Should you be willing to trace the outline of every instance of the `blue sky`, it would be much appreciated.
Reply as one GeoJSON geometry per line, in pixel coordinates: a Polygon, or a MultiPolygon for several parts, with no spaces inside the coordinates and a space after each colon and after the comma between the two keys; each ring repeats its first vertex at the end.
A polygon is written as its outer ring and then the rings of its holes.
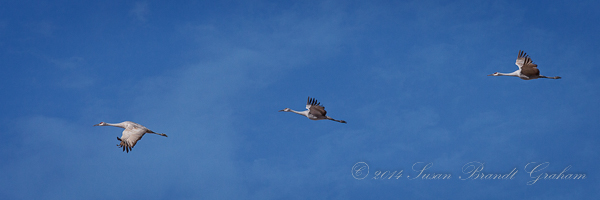
{"type": "Polygon", "coordinates": [[[588,199],[599,196],[598,161],[600,97],[596,63],[600,63],[598,1],[419,1],[306,1],[300,2],[250,1],[114,1],[92,2],[58,1],[4,1],[0,3],[0,93],[0,132],[4,138],[0,142],[0,198],[7,199],[430,199],[439,197],[469,199],[588,199]],[[168,138],[147,134],[129,154],[116,147],[122,128],[91,126],[102,121],[115,123],[127,120],[137,122],[155,131],[168,134],[168,138]],[[564,77],[560,80],[523,80],[513,77],[488,77],[493,72],[512,72],[518,68],[514,64],[519,49],[527,52],[538,66],[542,75],[564,77]],[[329,116],[349,122],[313,121],[299,115],[277,111],[284,108],[303,110],[307,96],[316,98],[326,107],[329,116]],[[516,168],[517,172],[512,180],[461,180],[464,165],[473,161],[485,163],[482,173],[505,174],[516,168]],[[533,175],[559,173],[570,166],[566,174],[586,174],[586,180],[542,180],[527,186],[533,175]],[[425,173],[451,174],[448,180],[408,179],[418,174],[412,167],[421,163],[433,163],[425,173]],[[353,178],[352,167],[359,161],[369,165],[369,174],[362,181],[353,178]],[[403,170],[402,178],[377,180],[374,173],[403,170]],[[543,170],[528,175],[527,163],[549,163],[543,170]]]}

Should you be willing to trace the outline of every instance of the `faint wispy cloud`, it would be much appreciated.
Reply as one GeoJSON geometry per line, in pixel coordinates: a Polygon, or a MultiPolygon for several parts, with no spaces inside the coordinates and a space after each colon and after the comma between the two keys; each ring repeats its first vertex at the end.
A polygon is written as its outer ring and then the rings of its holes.
{"type": "Polygon", "coordinates": [[[40,115],[32,116],[14,119],[14,127],[9,131],[13,137],[8,137],[1,142],[2,146],[11,148],[3,148],[0,152],[3,157],[3,163],[0,164],[0,168],[6,176],[0,181],[0,185],[11,185],[11,190],[16,191],[12,197],[29,198],[36,198],[47,195],[56,189],[53,184],[47,185],[48,187],[43,186],[45,182],[60,182],[62,186],[67,185],[75,187],[77,183],[72,182],[68,176],[62,176],[61,174],[70,174],[75,176],[81,175],[81,166],[91,162],[97,162],[96,152],[100,149],[101,144],[97,142],[93,142],[95,136],[86,134],[85,126],[74,121],[40,115]],[[28,187],[33,187],[44,188],[34,192],[26,193],[28,187]]]}
{"type": "Polygon", "coordinates": [[[54,64],[60,69],[66,70],[71,69],[75,69],[82,65],[85,61],[83,58],[79,57],[69,57],[71,58],[63,59],[51,59],[50,62],[54,64]]]}
{"type": "MultiPolygon", "coordinates": [[[[43,36],[51,36],[57,28],[55,24],[51,21],[47,20],[44,20],[36,22],[31,22],[31,23],[24,25],[27,27],[34,33],[39,34],[43,36]]],[[[1,21],[0,24],[0,28],[2,28],[4,26],[1,21]]]]}
{"type": "Polygon", "coordinates": [[[147,2],[136,2],[134,7],[130,12],[131,14],[135,16],[136,20],[138,20],[142,22],[146,22],[148,16],[150,12],[149,7],[147,2]]]}
{"type": "MultiPolygon", "coordinates": [[[[176,141],[177,145],[161,144],[168,147],[169,154],[177,153],[195,155],[184,161],[178,161],[178,174],[186,174],[172,184],[178,185],[177,191],[196,196],[220,197],[229,196],[235,198],[236,194],[220,191],[219,188],[235,188],[237,194],[243,194],[246,182],[252,184],[263,181],[264,188],[270,189],[283,185],[286,180],[279,180],[277,176],[267,177],[249,175],[246,166],[252,166],[259,170],[266,165],[270,166],[265,170],[272,170],[281,174],[290,174],[297,180],[310,174],[315,174],[318,168],[302,166],[279,172],[280,164],[276,161],[261,157],[256,159],[265,159],[264,163],[250,163],[238,160],[244,143],[255,144],[253,140],[249,142],[243,138],[247,137],[248,130],[238,130],[239,124],[252,123],[254,119],[239,115],[240,98],[252,98],[256,96],[246,96],[247,91],[261,91],[285,77],[281,73],[296,68],[304,66],[316,57],[327,55],[337,47],[343,35],[339,24],[320,19],[308,20],[303,18],[285,15],[273,17],[269,20],[283,19],[288,23],[268,29],[260,29],[260,22],[248,21],[242,25],[222,23],[208,24],[204,23],[183,25],[181,33],[198,43],[198,48],[191,53],[198,53],[199,60],[195,63],[174,68],[166,73],[150,77],[140,81],[132,91],[137,91],[133,105],[126,112],[136,114],[130,119],[153,125],[152,130],[168,130],[169,139],[178,138],[166,142],[176,141]],[[204,193],[194,187],[205,189],[204,193]]],[[[285,188],[287,192],[268,194],[267,190],[259,190],[272,197],[283,197],[294,189],[312,185],[313,181],[304,181],[285,188]]],[[[324,154],[332,150],[329,148],[321,148],[317,154],[324,154]]],[[[141,4],[137,8],[143,11],[148,8],[141,4]]],[[[316,163],[328,159],[321,155],[316,163]]],[[[252,195],[260,196],[264,193],[258,192],[252,195]]]]}
{"type": "Polygon", "coordinates": [[[94,83],[94,80],[86,73],[84,68],[85,64],[85,59],[77,56],[64,59],[50,59],[49,62],[55,65],[58,71],[55,75],[58,80],[55,83],[62,87],[71,88],[82,88],[90,86],[94,83]]]}

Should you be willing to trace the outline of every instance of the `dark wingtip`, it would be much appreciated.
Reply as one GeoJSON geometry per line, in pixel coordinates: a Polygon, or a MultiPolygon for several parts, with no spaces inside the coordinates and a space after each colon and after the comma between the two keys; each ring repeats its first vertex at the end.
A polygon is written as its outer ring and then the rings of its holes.
{"type": "Polygon", "coordinates": [[[520,50],[519,51],[518,58],[527,57],[527,55],[524,51],[520,50]]]}
{"type": "Polygon", "coordinates": [[[123,148],[123,152],[130,153],[128,152],[132,150],[132,148],[124,145],[122,146],[123,148]]]}

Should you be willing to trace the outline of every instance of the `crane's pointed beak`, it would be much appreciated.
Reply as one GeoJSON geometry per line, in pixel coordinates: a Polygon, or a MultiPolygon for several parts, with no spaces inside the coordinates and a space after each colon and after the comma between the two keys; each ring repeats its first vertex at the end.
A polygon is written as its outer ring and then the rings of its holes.
{"type": "Polygon", "coordinates": [[[95,126],[99,126],[101,124],[94,124],[96,125],[92,125],[95,126]]]}
{"type": "Polygon", "coordinates": [[[280,110],[277,112],[281,112],[285,110],[280,110]]]}

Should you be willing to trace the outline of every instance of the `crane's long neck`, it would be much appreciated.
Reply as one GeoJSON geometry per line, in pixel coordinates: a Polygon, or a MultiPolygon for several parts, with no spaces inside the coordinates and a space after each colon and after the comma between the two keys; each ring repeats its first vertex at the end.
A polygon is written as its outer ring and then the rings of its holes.
{"type": "Polygon", "coordinates": [[[115,126],[113,127],[127,128],[121,123],[113,124],[111,123],[105,123],[104,127],[105,126],[115,126]]]}
{"type": "Polygon", "coordinates": [[[308,110],[304,111],[297,111],[287,108],[283,110],[280,111],[288,112],[292,112],[297,114],[302,115],[306,117],[308,117],[308,110]]]}
{"type": "Polygon", "coordinates": [[[300,115],[307,116],[308,116],[308,110],[304,111],[299,111],[291,110],[291,108],[289,112],[292,112],[300,115]]]}
{"type": "Polygon", "coordinates": [[[497,73],[499,77],[500,76],[509,76],[520,77],[519,74],[520,74],[520,70],[515,71],[510,73],[497,73]]]}

